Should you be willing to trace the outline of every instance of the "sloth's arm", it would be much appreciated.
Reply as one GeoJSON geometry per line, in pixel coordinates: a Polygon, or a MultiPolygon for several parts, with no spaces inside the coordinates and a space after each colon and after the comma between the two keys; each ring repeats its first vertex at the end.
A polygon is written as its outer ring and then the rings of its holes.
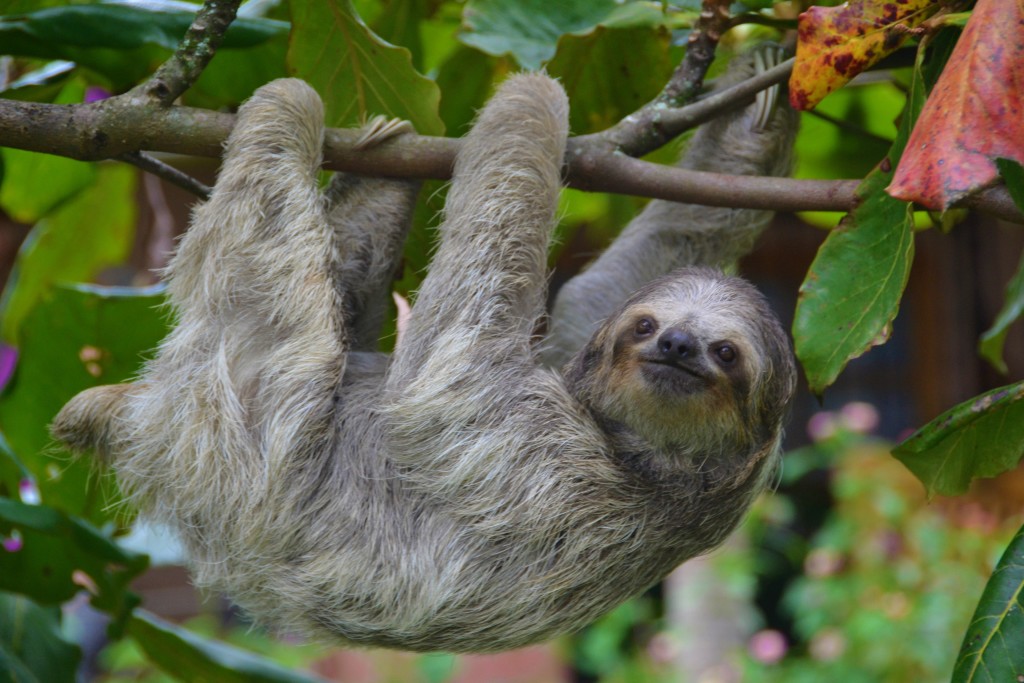
{"type": "Polygon", "coordinates": [[[546,254],[561,184],[560,176],[567,132],[567,100],[559,85],[542,75],[519,75],[508,80],[482,112],[459,152],[440,234],[440,245],[416,299],[403,344],[396,352],[388,385],[399,390],[419,376],[429,376],[438,382],[457,370],[472,373],[471,366],[529,359],[529,338],[543,309],[546,287],[546,254]]]}

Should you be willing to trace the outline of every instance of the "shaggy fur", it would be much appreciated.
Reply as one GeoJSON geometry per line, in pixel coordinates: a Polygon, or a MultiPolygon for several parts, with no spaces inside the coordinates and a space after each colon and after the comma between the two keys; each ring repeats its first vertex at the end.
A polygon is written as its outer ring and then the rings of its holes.
{"type": "Polygon", "coordinates": [[[787,338],[760,296],[747,283],[707,270],[679,271],[654,282],[623,303],[614,287],[607,320],[561,373],[542,366],[530,339],[545,303],[545,255],[553,225],[567,131],[567,99],[558,84],[539,74],[511,77],[484,110],[459,153],[437,254],[419,293],[403,342],[391,358],[373,352],[390,276],[396,266],[415,191],[409,183],[341,178],[321,197],[316,181],[323,132],[321,101],[302,81],[282,80],[263,86],[242,109],[212,198],[198,210],[167,276],[177,324],[136,383],[91,389],[74,398],[55,419],[53,434],[76,449],[93,449],[112,464],[123,487],[148,516],[173,525],[186,545],[197,584],[227,591],[245,610],[276,627],[351,643],[418,650],[493,651],[521,646],[579,628],[659,580],[683,560],[713,548],[732,530],[776,462],[782,417],[793,388],[794,369],[787,338]]]}

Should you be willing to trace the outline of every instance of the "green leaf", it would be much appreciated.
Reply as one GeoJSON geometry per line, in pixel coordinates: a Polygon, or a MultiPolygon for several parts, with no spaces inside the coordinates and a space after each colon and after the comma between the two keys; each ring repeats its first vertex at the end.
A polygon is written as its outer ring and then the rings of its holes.
{"type": "Polygon", "coordinates": [[[420,72],[423,68],[424,48],[421,33],[422,21],[430,10],[428,0],[392,0],[376,20],[372,24],[374,33],[390,44],[404,47],[410,51],[413,65],[420,72]]]}
{"type": "MultiPolygon", "coordinates": [[[[0,15],[0,43],[5,54],[72,61],[107,77],[116,91],[127,89],[149,74],[170,55],[194,18],[194,12],[185,10],[159,11],[143,7],[109,4],[81,4],[56,7],[22,14],[0,15]]],[[[268,19],[239,17],[231,24],[220,49],[248,48],[260,45],[274,38],[288,35],[288,23],[268,19]]]]}
{"type": "Polygon", "coordinates": [[[71,159],[10,148],[4,148],[2,152],[5,166],[7,170],[5,179],[0,189],[0,207],[13,219],[22,223],[33,223],[37,221],[59,204],[71,197],[90,184],[94,177],[93,164],[71,159]]]}
{"type": "Polygon", "coordinates": [[[80,648],[64,639],[60,631],[60,610],[55,608],[44,608],[21,596],[0,592],[0,679],[19,681],[37,681],[49,683],[73,683],[76,679],[76,671],[81,655],[80,648]]]}
{"type": "Polygon", "coordinates": [[[570,126],[574,135],[599,131],[611,126],[655,97],[672,74],[673,66],[669,58],[670,33],[665,29],[652,29],[647,27],[612,29],[600,26],[583,35],[566,35],[559,41],[557,53],[547,67],[548,73],[562,81],[573,105],[570,110],[570,126]]]}
{"type": "Polygon", "coordinates": [[[954,407],[923,427],[897,446],[892,453],[923,482],[929,494],[958,495],[965,492],[973,478],[994,476],[1017,466],[1024,454],[1024,382],[993,390],[954,407]]]}
{"type": "Polygon", "coordinates": [[[45,505],[29,505],[0,497],[0,530],[7,534],[16,528],[22,539],[22,547],[17,551],[0,553],[0,589],[25,595],[42,604],[53,605],[68,600],[81,590],[84,583],[89,584],[93,605],[113,616],[116,623],[123,621],[138,599],[127,590],[129,582],[148,566],[148,557],[125,550],[87,522],[45,505]],[[89,577],[87,582],[83,581],[82,575],[89,577]]]}
{"type": "Polygon", "coordinates": [[[129,623],[129,633],[144,650],[149,658],[158,666],[180,680],[201,683],[312,683],[323,679],[291,671],[271,661],[223,643],[204,639],[186,629],[170,624],[143,610],[136,610],[129,623]]]}
{"type": "Polygon", "coordinates": [[[796,353],[804,367],[810,390],[818,396],[833,382],[848,362],[871,347],[887,341],[909,273],[914,251],[912,211],[909,204],[893,199],[883,192],[890,179],[877,171],[865,180],[857,192],[865,194],[864,201],[832,231],[821,246],[801,288],[796,310],[793,333],[796,353]]]}
{"type": "Polygon", "coordinates": [[[998,169],[1016,206],[1019,210],[1024,211],[1024,166],[1012,159],[998,158],[995,162],[998,169]]]}
{"type": "Polygon", "coordinates": [[[86,460],[72,458],[55,448],[47,432],[47,425],[59,409],[78,392],[92,386],[123,381],[136,374],[143,360],[143,353],[155,347],[166,332],[165,314],[160,308],[164,298],[154,289],[140,290],[83,286],[60,288],[48,293],[25,319],[19,334],[21,354],[12,384],[0,399],[0,427],[9,444],[37,481],[42,498],[46,503],[99,522],[110,519],[114,512],[97,495],[97,480],[86,460]]]}
{"type": "Polygon", "coordinates": [[[493,92],[495,75],[495,59],[466,46],[460,46],[442,65],[437,75],[437,83],[441,90],[440,115],[449,134],[459,136],[467,132],[477,112],[493,92]]]}
{"type": "MultiPolygon", "coordinates": [[[[23,14],[0,16],[0,44],[4,45],[6,54],[22,54],[19,50],[22,45],[29,44],[57,49],[67,46],[129,50],[149,43],[173,50],[193,21],[196,13],[182,10],[159,11],[143,7],[117,4],[88,4],[47,8],[23,14]]],[[[251,47],[288,31],[288,23],[268,19],[239,17],[231,25],[222,42],[224,48],[251,47]]],[[[42,55],[29,53],[29,56],[54,57],[58,54],[42,55]]]]}
{"type": "MultiPolygon", "coordinates": [[[[1003,305],[990,329],[983,334],[979,346],[979,354],[1003,374],[1009,372],[1003,357],[1003,349],[1010,326],[1024,314],[1024,253],[1014,276],[1008,284],[1003,305]]],[[[1004,159],[997,159],[996,164],[1017,207],[1024,213],[1024,168],[1014,160],[1004,159]]]]}
{"type": "Polygon", "coordinates": [[[550,2],[546,0],[469,0],[464,11],[464,23],[469,29],[459,35],[464,43],[496,56],[511,54],[525,69],[537,69],[555,54],[558,42],[563,34],[587,31],[595,27],[615,10],[617,5],[614,0],[566,0],[562,2],[550,2]]]}
{"type": "Polygon", "coordinates": [[[130,252],[134,236],[136,172],[125,164],[99,167],[95,183],[47,216],[34,227],[20,249],[15,265],[0,302],[0,312],[4,339],[13,343],[17,339],[19,327],[26,314],[57,281],[87,281],[93,279],[100,269],[122,263],[130,252]]]}
{"type": "Polygon", "coordinates": [[[1024,527],[1017,533],[1002,557],[986,586],[964,638],[952,677],[953,683],[981,683],[1016,682],[1024,677],[1024,594],[1024,527]]]}
{"type": "Polygon", "coordinates": [[[288,34],[282,34],[256,47],[245,49],[221,49],[193,86],[183,96],[183,103],[189,106],[211,109],[235,108],[246,99],[260,86],[270,81],[288,75],[285,65],[288,43],[288,34]]]}
{"type": "Polygon", "coordinates": [[[417,73],[413,67],[409,50],[388,45],[374,35],[353,10],[350,0],[294,0],[292,7],[293,29],[288,56],[289,69],[292,74],[304,79],[319,92],[324,101],[327,125],[332,126],[350,126],[359,124],[371,115],[381,114],[410,121],[420,134],[439,135],[445,132],[438,111],[440,93],[435,83],[417,73]]]}
{"type": "Polygon", "coordinates": [[[856,192],[860,204],[829,235],[820,248],[800,289],[793,329],[795,351],[805,371],[811,391],[819,395],[832,384],[849,361],[887,340],[909,275],[914,250],[912,206],[885,193],[924,101],[923,86],[919,64],[914,73],[901,126],[887,158],[865,178],[856,192]]]}
{"type": "MultiPolygon", "coordinates": [[[[0,189],[0,208],[18,222],[35,223],[57,206],[82,190],[95,180],[95,172],[93,164],[62,157],[3,147],[0,151],[6,169],[0,189]]],[[[63,87],[54,102],[58,104],[72,104],[82,102],[85,89],[83,82],[75,80],[63,87]]]]}
{"type": "Polygon", "coordinates": [[[1022,257],[1015,274],[1007,286],[1003,307],[999,312],[991,328],[982,335],[979,347],[979,353],[1004,375],[1009,371],[1003,358],[1003,349],[1010,326],[1024,314],[1024,253],[1022,257]]]}

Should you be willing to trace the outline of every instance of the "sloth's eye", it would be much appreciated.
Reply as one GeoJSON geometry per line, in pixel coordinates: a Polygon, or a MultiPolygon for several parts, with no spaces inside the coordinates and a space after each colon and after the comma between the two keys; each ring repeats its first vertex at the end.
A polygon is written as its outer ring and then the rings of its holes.
{"type": "Polygon", "coordinates": [[[714,349],[714,353],[719,362],[724,365],[727,366],[734,364],[738,356],[737,352],[733,346],[729,344],[720,344],[714,349]]]}
{"type": "Polygon", "coordinates": [[[648,318],[642,318],[635,324],[634,333],[637,337],[644,337],[648,336],[654,332],[656,328],[654,321],[648,318]]]}

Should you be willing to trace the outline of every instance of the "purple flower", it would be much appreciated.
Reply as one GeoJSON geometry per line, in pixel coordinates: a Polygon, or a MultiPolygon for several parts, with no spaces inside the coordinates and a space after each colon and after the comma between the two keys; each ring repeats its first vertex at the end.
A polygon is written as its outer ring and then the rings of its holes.
{"type": "Polygon", "coordinates": [[[111,93],[106,89],[96,86],[89,86],[86,90],[84,98],[84,103],[91,103],[111,97],[111,93]]]}
{"type": "Polygon", "coordinates": [[[17,349],[4,343],[0,343],[0,392],[5,388],[13,375],[16,366],[18,354],[17,349]]]}

